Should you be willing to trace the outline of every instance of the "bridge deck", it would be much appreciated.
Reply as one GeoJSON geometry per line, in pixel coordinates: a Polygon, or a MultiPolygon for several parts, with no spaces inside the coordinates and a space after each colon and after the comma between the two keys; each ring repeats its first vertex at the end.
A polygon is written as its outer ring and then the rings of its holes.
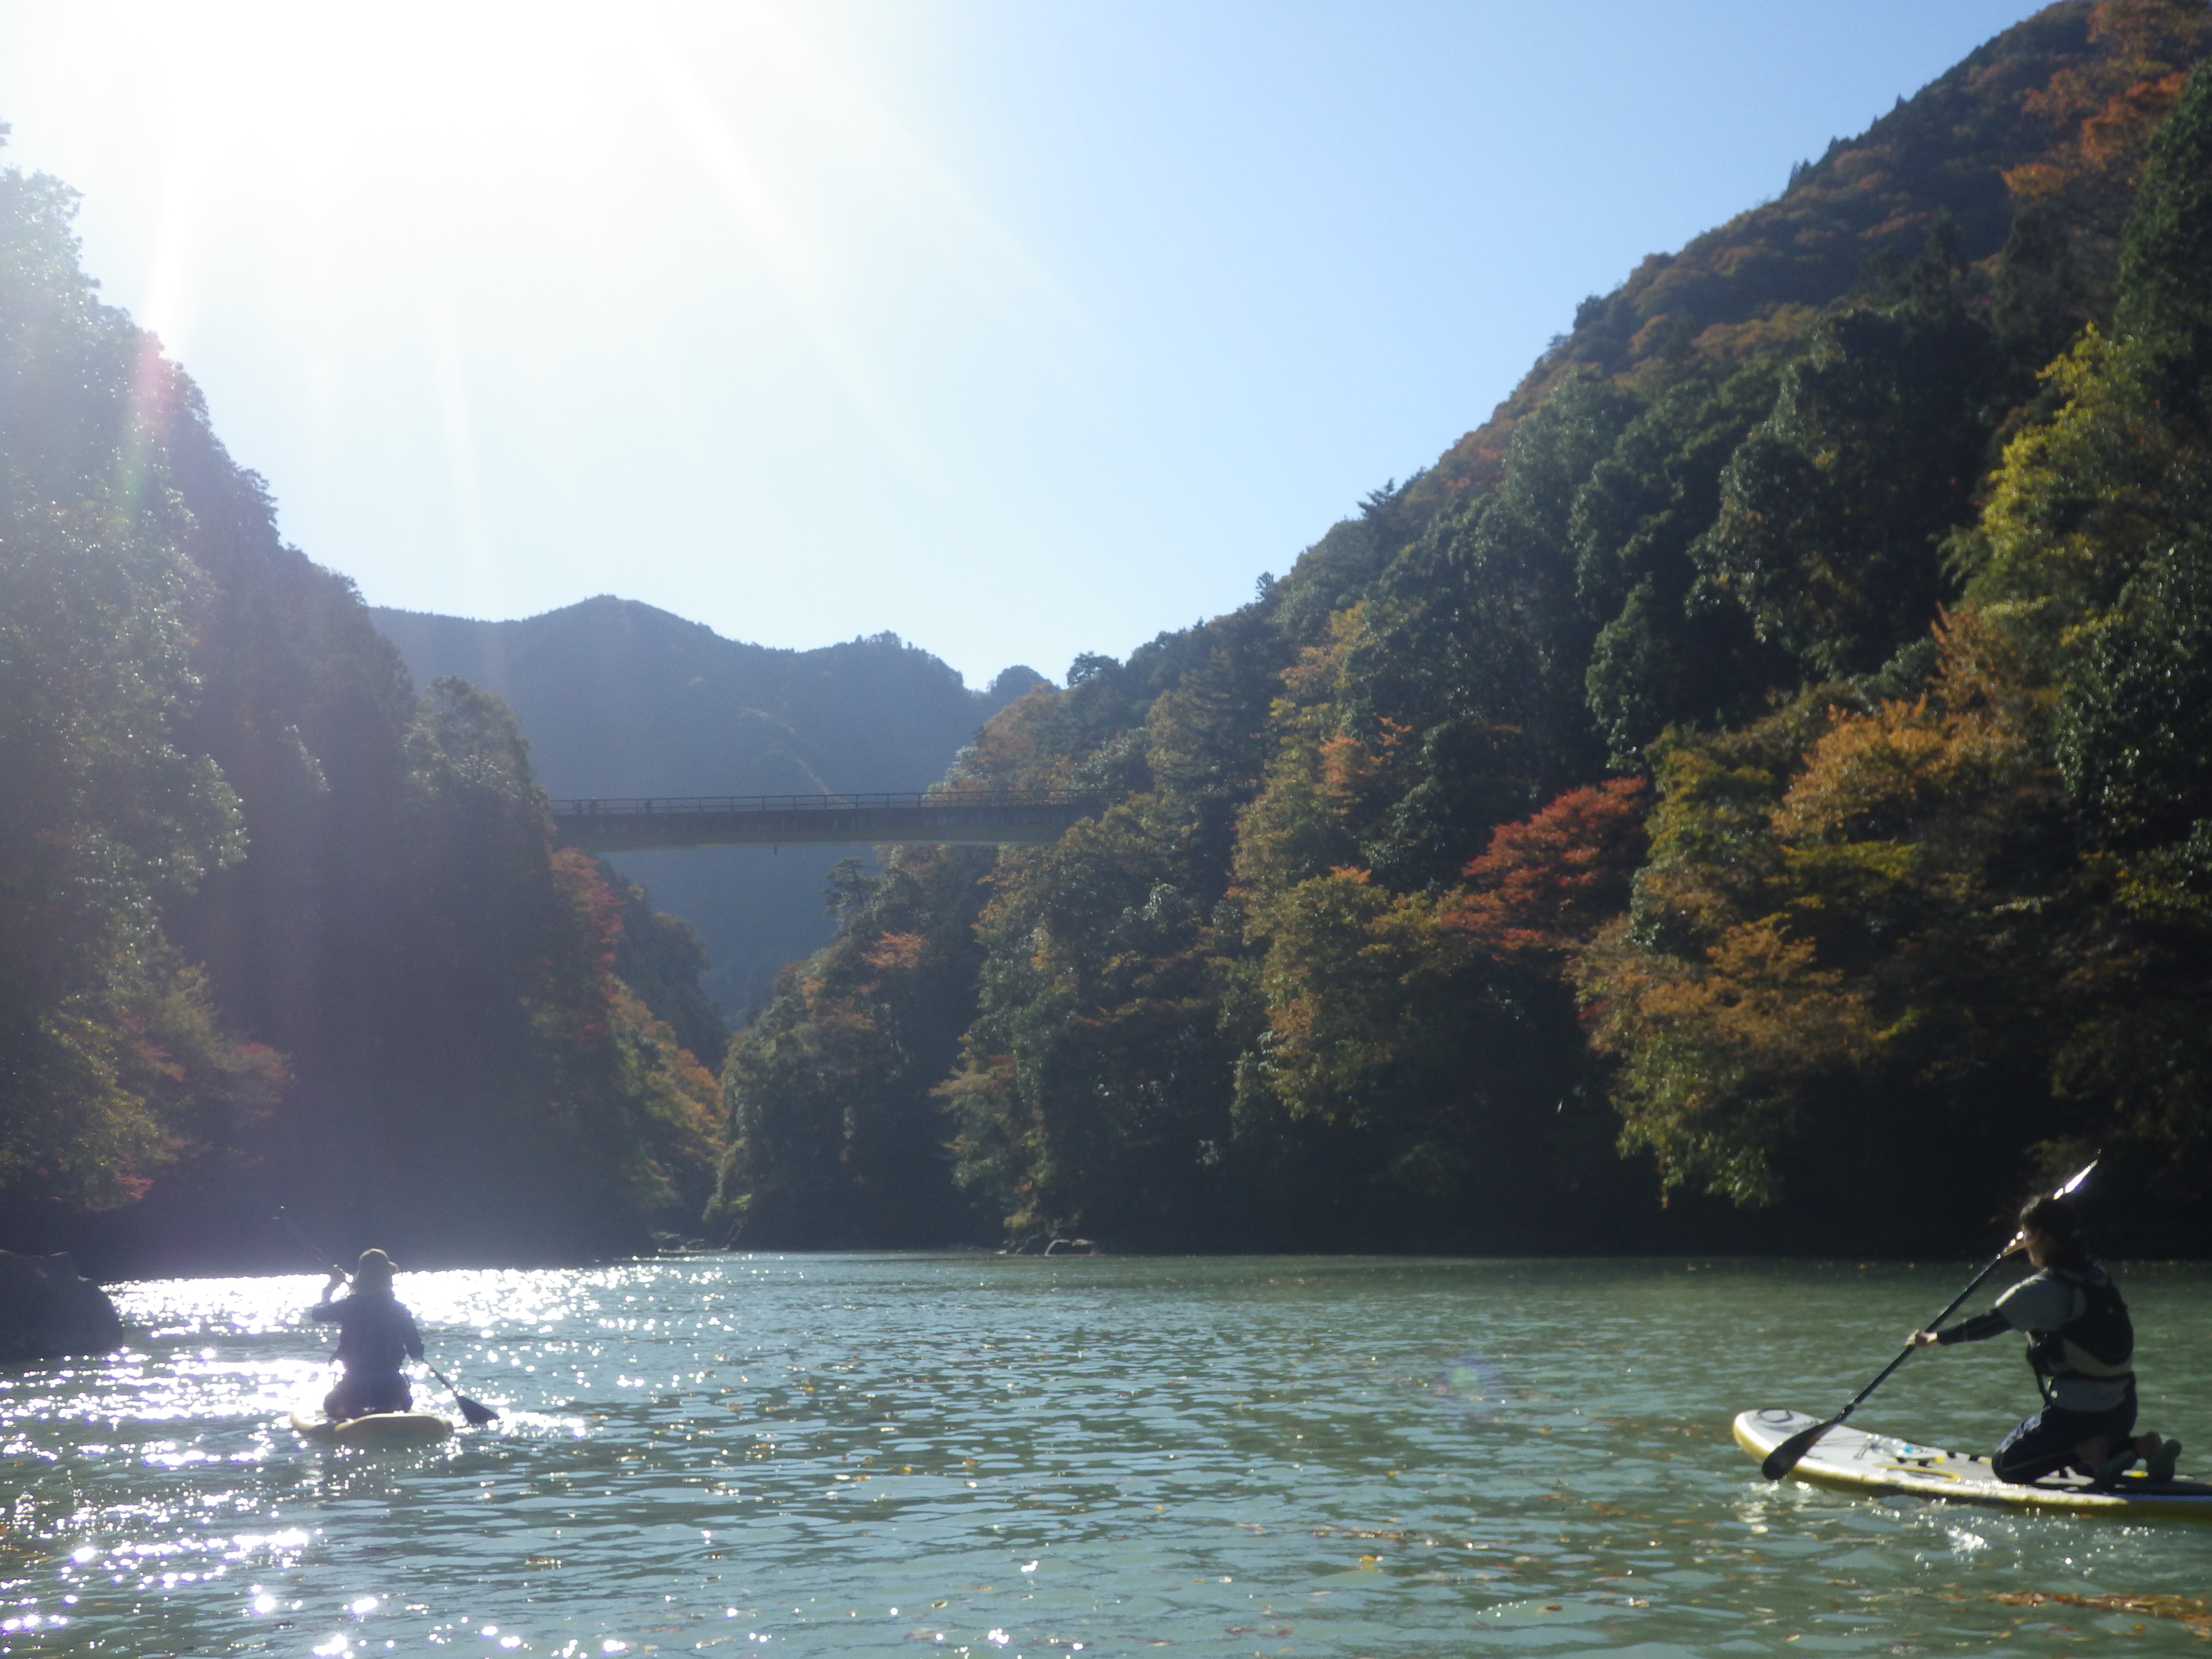
{"type": "Polygon", "coordinates": [[[683,848],[719,845],[1047,843],[1096,809],[1096,802],[1066,794],[988,795],[951,793],[897,792],[851,794],[640,798],[552,801],[553,823],[563,844],[597,853],[683,848]]]}

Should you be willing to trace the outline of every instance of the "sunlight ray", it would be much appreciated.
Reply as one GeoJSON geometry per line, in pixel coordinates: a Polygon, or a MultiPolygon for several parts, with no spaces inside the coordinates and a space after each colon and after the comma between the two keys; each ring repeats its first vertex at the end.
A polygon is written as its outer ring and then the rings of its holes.
{"type": "Polygon", "coordinates": [[[447,296],[434,288],[423,295],[427,338],[459,527],[464,569],[471,604],[485,607],[496,603],[494,542],[484,495],[458,344],[447,296]]]}
{"type": "Polygon", "coordinates": [[[765,257],[769,275],[815,351],[900,471],[916,483],[927,483],[933,471],[925,459],[919,434],[833,316],[827,302],[828,262],[805,240],[754,159],[733,134],[704,88],[665,37],[641,27],[633,44],[640,66],[658,94],[664,111],[714,185],[720,200],[765,257]]]}
{"type": "Polygon", "coordinates": [[[1096,327],[1073,295],[930,151],[849,73],[840,72],[780,8],[760,6],[747,13],[763,38],[773,44],[780,70],[830,117],[826,129],[878,187],[883,204],[924,236],[975,291],[1002,305],[1019,302],[1096,341],[1096,327]]]}

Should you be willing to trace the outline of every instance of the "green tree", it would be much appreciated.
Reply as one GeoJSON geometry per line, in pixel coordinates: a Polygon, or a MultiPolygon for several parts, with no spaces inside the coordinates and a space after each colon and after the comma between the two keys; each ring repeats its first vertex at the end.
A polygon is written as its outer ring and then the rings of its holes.
{"type": "Polygon", "coordinates": [[[807,962],[786,969],[774,998],[732,1044],[723,1079],[731,1109],[732,1140],[708,1217],[709,1228],[748,1247],[907,1247],[945,1245],[977,1231],[971,1210],[953,1188],[949,1126],[933,1091],[954,1064],[961,1034],[975,1016],[976,918],[987,896],[980,880],[991,856],[979,848],[898,848],[877,877],[848,860],[835,872],[829,897],[840,922],[837,939],[807,962]]]}
{"type": "Polygon", "coordinates": [[[2212,76],[2201,65],[2191,75],[2175,106],[2150,142],[2144,174],[2124,235],[2115,319],[2116,334],[2146,352],[2155,393],[2181,416],[2201,427],[2212,416],[2212,76]]]}
{"type": "Polygon", "coordinates": [[[2093,834],[2136,847],[2185,838],[2199,821],[2212,820],[2212,544],[2201,532],[2189,541],[2151,559],[2124,588],[2112,612],[2095,632],[2065,685],[2057,732],[2057,757],[2069,787],[2090,814],[2093,834]]]}
{"type": "Polygon", "coordinates": [[[216,1030],[203,990],[173,958],[161,928],[161,906],[244,854],[236,796],[210,758],[179,747],[177,730],[199,690],[189,663],[187,618],[201,584],[175,542],[181,514],[144,471],[148,412],[128,401],[137,332],[95,300],[75,264],[73,196],[50,179],[0,173],[0,1197],[108,1206],[136,1195],[185,1138],[180,1115],[213,1107],[228,1068],[248,1064],[216,1030]],[[193,1065],[169,1052],[189,1041],[193,1065]]]}
{"type": "Polygon", "coordinates": [[[1756,641],[1746,612],[1704,585],[1690,549],[1719,514],[1723,469],[1747,434],[1774,407],[1776,375],[1762,362],[1725,374],[1696,373],[1668,388],[1632,421],[1577,493],[1569,527],[1581,605],[1601,625],[1592,642],[1584,682],[1588,707],[1617,769],[1640,766],[1642,752],[1668,725],[1726,723],[1750,713],[1768,687],[1794,682],[1793,665],[1780,651],[1756,641]]]}
{"type": "Polygon", "coordinates": [[[1692,550],[1710,585],[1744,608],[1760,639],[1791,653],[1818,675],[1869,672],[1920,635],[1949,589],[1939,550],[1946,536],[1969,519],[1990,429],[1984,411],[1999,372],[1986,324],[1969,310],[1943,246],[1935,242],[1917,268],[1907,299],[1886,307],[1846,310],[1820,325],[1808,353],[1785,370],[1773,412],[1735,452],[1723,477],[1719,514],[1692,550]]]}

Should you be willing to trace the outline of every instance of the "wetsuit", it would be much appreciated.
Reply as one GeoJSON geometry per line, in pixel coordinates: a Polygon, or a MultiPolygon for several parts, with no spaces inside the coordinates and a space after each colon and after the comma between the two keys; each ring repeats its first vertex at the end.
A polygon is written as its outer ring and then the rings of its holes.
{"type": "Polygon", "coordinates": [[[1938,1341],[1945,1345],[1984,1340],[2011,1328],[2029,1333],[2028,1357],[2045,1395],[2045,1408],[2022,1421],[2001,1442],[1992,1458],[1992,1470],[2002,1480],[2029,1484],[2071,1464],[2075,1446],[2100,1435],[2115,1449],[2127,1443],[2138,1411],[2132,1363],[2132,1324],[2118,1289],[2100,1265],[2086,1262],[2066,1267],[2048,1265],[2000,1297],[1993,1310],[1940,1333],[1938,1341]]]}
{"type": "Polygon", "coordinates": [[[341,1328],[335,1355],[343,1368],[343,1376],[324,1401],[325,1414],[336,1422],[375,1412],[405,1411],[412,1405],[411,1389],[401,1369],[406,1358],[424,1358],[424,1346],[411,1313],[388,1291],[354,1291],[341,1299],[319,1303],[307,1311],[310,1321],[337,1323],[341,1328]]]}

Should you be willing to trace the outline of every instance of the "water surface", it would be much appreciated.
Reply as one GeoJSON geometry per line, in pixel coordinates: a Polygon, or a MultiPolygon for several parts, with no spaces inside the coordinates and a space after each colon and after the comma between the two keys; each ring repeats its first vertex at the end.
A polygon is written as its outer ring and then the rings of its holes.
{"type": "MultiPolygon", "coordinates": [[[[402,1274],[440,1367],[504,1419],[434,1448],[379,1452],[303,1445],[280,1419],[326,1386],[328,1332],[300,1322],[319,1279],[165,1280],[119,1291],[133,1341],[113,1358],[0,1372],[0,1654],[559,1656],[663,1653],[1267,1656],[2054,1653],[2087,1641],[2130,1654],[2206,1653],[2212,1526],[2099,1522],[1769,1487],[1728,1435],[1733,1412],[1759,1404],[1838,1408],[1964,1280],[1960,1267],[1286,1258],[1026,1260],[967,1255],[726,1256],[564,1272],[402,1274]]],[[[2212,1269],[2142,1266],[2122,1273],[2140,1332],[2146,1420],[2212,1454],[2212,1269]]],[[[2033,1401],[2015,1343],[2002,1340],[1916,1359],[1859,1413],[1860,1423],[1965,1449],[1985,1446],[2033,1401]]]]}

